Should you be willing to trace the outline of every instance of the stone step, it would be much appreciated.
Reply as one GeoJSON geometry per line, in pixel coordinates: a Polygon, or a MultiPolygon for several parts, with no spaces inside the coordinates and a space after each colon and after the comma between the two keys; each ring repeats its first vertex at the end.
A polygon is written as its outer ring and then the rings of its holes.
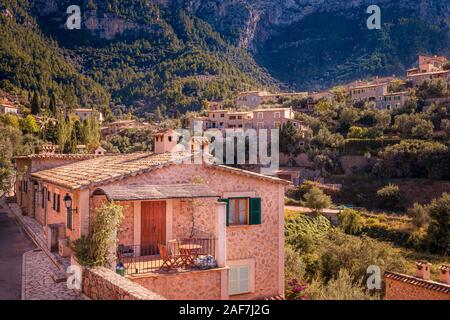
{"type": "Polygon", "coordinates": [[[66,280],[66,274],[59,270],[58,270],[51,273],[51,277],[55,283],[59,283],[67,281],[66,280]]]}

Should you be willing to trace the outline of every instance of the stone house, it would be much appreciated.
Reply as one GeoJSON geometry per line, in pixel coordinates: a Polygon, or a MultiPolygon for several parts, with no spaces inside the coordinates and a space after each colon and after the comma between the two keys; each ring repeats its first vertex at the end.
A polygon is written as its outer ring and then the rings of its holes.
{"type": "Polygon", "coordinates": [[[423,73],[427,73],[444,70],[443,69],[444,64],[448,62],[448,61],[447,57],[434,55],[435,56],[429,56],[419,55],[418,60],[418,67],[407,70],[407,76],[423,73]]]}
{"type": "Polygon", "coordinates": [[[350,92],[351,99],[353,102],[364,101],[373,101],[377,103],[382,100],[384,95],[388,93],[388,83],[371,83],[369,84],[353,86],[349,88],[350,92]]]}
{"type": "Polygon", "coordinates": [[[281,124],[284,124],[290,122],[304,132],[308,129],[307,125],[303,122],[295,119],[293,108],[260,108],[249,111],[220,110],[210,111],[207,117],[196,117],[191,119],[191,128],[194,128],[194,121],[202,121],[202,128],[205,130],[213,128],[224,131],[227,129],[272,129],[279,128],[281,124]]]}
{"type": "MultiPolygon", "coordinates": [[[[84,154],[58,154],[46,151],[49,147],[45,146],[44,153],[25,156],[18,156],[14,158],[15,168],[17,175],[16,181],[14,185],[14,190],[17,200],[18,205],[21,207],[24,214],[36,218],[42,225],[46,224],[46,211],[36,210],[44,195],[43,193],[38,193],[37,185],[34,180],[31,179],[31,174],[38,171],[49,169],[96,157],[94,155],[84,154]]],[[[61,193],[57,190],[53,190],[51,195],[60,195],[61,193]]],[[[60,206],[59,205],[54,208],[59,210],[60,206]]],[[[55,204],[56,200],[52,203],[55,204]]]]}
{"type": "Polygon", "coordinates": [[[443,264],[439,269],[440,278],[438,282],[430,280],[430,270],[432,266],[431,264],[425,261],[416,262],[416,274],[413,276],[387,271],[385,272],[386,288],[386,300],[450,300],[450,266],[443,264]]]}
{"type": "Polygon", "coordinates": [[[394,110],[399,108],[403,106],[405,103],[409,93],[408,91],[403,91],[401,92],[397,92],[387,93],[383,95],[382,99],[377,101],[376,107],[379,109],[388,110],[394,110]]]}
{"type": "Polygon", "coordinates": [[[298,99],[307,98],[308,94],[307,92],[278,93],[270,93],[266,91],[249,91],[247,92],[243,92],[239,93],[237,99],[236,104],[238,108],[243,107],[247,107],[251,109],[255,109],[260,108],[262,104],[270,104],[279,103],[280,100],[285,99],[298,99]]]}
{"type": "Polygon", "coordinates": [[[51,224],[59,224],[62,230],[58,235],[60,252],[64,255],[71,255],[70,249],[65,247],[68,239],[72,241],[88,233],[90,218],[101,203],[112,201],[124,207],[124,219],[119,234],[118,261],[123,262],[127,278],[168,299],[258,299],[284,294],[284,191],[289,182],[281,179],[203,161],[199,164],[192,163],[192,154],[183,152],[166,152],[168,134],[155,142],[156,153],[141,153],[104,156],[32,172],[31,178],[42,201],[33,203],[36,217],[47,216],[37,220],[45,227],[51,224]],[[195,263],[199,260],[200,255],[214,261],[208,268],[181,268],[169,273],[161,270],[162,255],[160,246],[176,244],[194,243],[199,253],[195,263]]]}
{"type": "Polygon", "coordinates": [[[438,79],[442,79],[448,81],[450,81],[450,70],[439,70],[441,71],[437,71],[422,73],[415,73],[407,75],[407,79],[411,81],[411,82],[414,87],[418,87],[426,81],[429,80],[427,81],[438,79]]]}
{"type": "Polygon", "coordinates": [[[79,118],[81,122],[85,120],[89,117],[94,118],[92,117],[96,117],[99,122],[103,122],[103,114],[100,112],[94,109],[86,108],[78,108],[76,109],[71,110],[71,112],[66,112],[66,117],[70,114],[72,114],[79,118]]]}

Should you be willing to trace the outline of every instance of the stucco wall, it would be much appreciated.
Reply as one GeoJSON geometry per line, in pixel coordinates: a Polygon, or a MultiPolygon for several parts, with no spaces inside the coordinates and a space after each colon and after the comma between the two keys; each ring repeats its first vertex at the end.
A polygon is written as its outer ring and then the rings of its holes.
{"type": "Polygon", "coordinates": [[[217,300],[221,299],[221,281],[222,273],[228,270],[217,269],[215,270],[195,271],[182,273],[170,274],[149,275],[142,277],[129,277],[130,280],[170,300],[181,300],[185,299],[192,300],[217,300]]]}
{"type": "Polygon", "coordinates": [[[392,279],[386,277],[386,300],[450,300],[450,294],[436,291],[405,282],[392,279]]]}
{"type": "Polygon", "coordinates": [[[94,300],[164,300],[164,297],[157,294],[124,277],[120,276],[108,269],[98,267],[100,268],[85,269],[83,272],[83,284],[82,289],[84,294],[94,300]]]}

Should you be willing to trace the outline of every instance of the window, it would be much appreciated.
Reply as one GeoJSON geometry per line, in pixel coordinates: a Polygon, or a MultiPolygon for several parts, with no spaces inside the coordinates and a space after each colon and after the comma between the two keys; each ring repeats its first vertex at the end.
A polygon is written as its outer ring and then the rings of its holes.
{"type": "Polygon", "coordinates": [[[281,118],[280,117],[280,112],[275,112],[274,114],[274,118],[277,119],[281,118]]]}
{"type": "Polygon", "coordinates": [[[229,206],[228,223],[231,225],[238,225],[247,224],[248,218],[248,198],[242,198],[240,199],[229,199],[229,206]]]}
{"type": "Polygon", "coordinates": [[[246,293],[250,292],[250,265],[244,265],[242,266],[234,266],[230,267],[229,272],[229,295],[233,295],[246,293]]]}
{"type": "Polygon", "coordinates": [[[227,215],[226,222],[227,226],[232,225],[254,225],[261,224],[261,198],[253,198],[243,197],[241,198],[236,198],[222,199],[220,200],[227,203],[227,215]]]}
{"type": "Polygon", "coordinates": [[[257,118],[259,119],[263,119],[263,114],[264,113],[260,112],[257,114],[257,118]]]}
{"type": "Polygon", "coordinates": [[[59,212],[60,212],[60,196],[58,193],[57,198],[56,211],[59,212]]]}
{"type": "Polygon", "coordinates": [[[236,116],[231,116],[230,115],[229,120],[235,120],[236,118],[236,116]]]}
{"type": "Polygon", "coordinates": [[[264,127],[264,123],[262,122],[258,122],[257,124],[257,128],[260,129],[264,127]]]}
{"type": "Polygon", "coordinates": [[[47,201],[50,202],[51,202],[51,192],[49,191],[47,191],[47,201]]]}
{"type": "Polygon", "coordinates": [[[68,208],[67,211],[67,219],[66,223],[67,227],[69,230],[73,230],[73,212],[71,208],[68,208]]]}
{"type": "Polygon", "coordinates": [[[41,207],[44,208],[45,208],[45,201],[47,192],[45,187],[44,189],[43,187],[41,197],[42,202],[41,200],[41,207]]]}
{"type": "Polygon", "coordinates": [[[53,195],[53,207],[52,205],[53,210],[57,211],[55,212],[60,212],[60,195],[55,193],[53,195]]]}
{"type": "Polygon", "coordinates": [[[173,141],[172,140],[172,136],[169,136],[168,139],[169,142],[173,141]]]}

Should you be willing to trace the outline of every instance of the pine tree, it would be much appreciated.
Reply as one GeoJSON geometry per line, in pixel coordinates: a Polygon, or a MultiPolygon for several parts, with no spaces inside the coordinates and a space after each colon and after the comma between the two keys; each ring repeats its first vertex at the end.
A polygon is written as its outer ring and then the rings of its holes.
{"type": "Polygon", "coordinates": [[[54,93],[52,93],[50,97],[49,108],[50,112],[54,115],[56,115],[56,98],[54,93]]]}
{"type": "Polygon", "coordinates": [[[37,93],[35,91],[31,102],[31,113],[34,115],[36,115],[40,113],[40,109],[41,105],[39,97],[37,93]]]}

